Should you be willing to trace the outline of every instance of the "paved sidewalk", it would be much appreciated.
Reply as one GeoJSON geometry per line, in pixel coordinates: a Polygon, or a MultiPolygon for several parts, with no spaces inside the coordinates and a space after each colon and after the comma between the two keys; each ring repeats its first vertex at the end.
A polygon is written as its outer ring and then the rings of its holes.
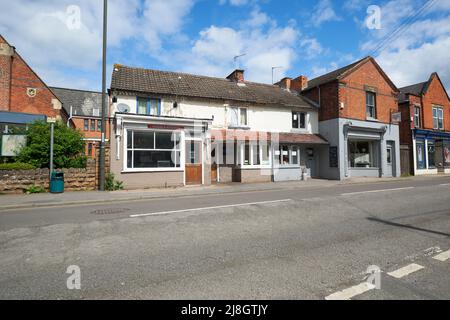
{"type": "Polygon", "coordinates": [[[431,179],[435,177],[423,176],[421,177],[393,178],[355,178],[342,181],[336,181],[317,179],[313,179],[306,181],[301,181],[270,183],[240,184],[242,183],[221,184],[206,186],[200,186],[159,189],[133,190],[108,192],[92,191],[68,192],[61,194],[35,194],[27,195],[23,194],[7,195],[0,195],[0,210],[39,207],[70,205],[83,203],[87,204],[148,199],[161,198],[172,198],[213,194],[224,193],[235,193],[253,191],[275,190],[280,189],[315,188],[324,188],[340,185],[374,183],[379,182],[392,182],[413,180],[431,179]]]}

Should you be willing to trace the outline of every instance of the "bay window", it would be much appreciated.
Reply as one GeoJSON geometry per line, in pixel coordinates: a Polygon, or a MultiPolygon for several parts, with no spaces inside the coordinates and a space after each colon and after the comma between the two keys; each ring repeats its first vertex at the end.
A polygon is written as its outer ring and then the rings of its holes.
{"type": "Polygon", "coordinates": [[[167,132],[143,130],[127,130],[127,144],[126,161],[128,169],[147,169],[170,168],[181,168],[181,162],[180,133],[176,132],[167,132]]]}

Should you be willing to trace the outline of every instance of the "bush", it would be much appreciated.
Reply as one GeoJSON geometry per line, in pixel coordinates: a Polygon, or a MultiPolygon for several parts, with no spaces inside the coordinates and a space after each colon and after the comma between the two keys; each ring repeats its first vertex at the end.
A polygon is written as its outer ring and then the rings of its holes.
{"type": "Polygon", "coordinates": [[[16,162],[18,163],[0,163],[0,170],[30,170],[35,169],[35,166],[32,165],[27,163],[22,163],[16,162]]]}
{"type": "MultiPolygon", "coordinates": [[[[82,132],[68,127],[60,121],[54,124],[54,164],[55,168],[86,168],[87,157],[84,155],[85,145],[82,132]]],[[[21,149],[17,156],[17,161],[30,164],[39,168],[48,168],[50,160],[50,125],[43,121],[37,121],[30,126],[26,134],[27,137],[26,146],[21,149]]]]}
{"type": "Polygon", "coordinates": [[[24,193],[29,194],[44,193],[46,192],[45,188],[41,187],[42,186],[31,185],[30,187],[23,189],[24,193]]]}
{"type": "Polygon", "coordinates": [[[124,190],[123,182],[115,180],[115,177],[113,173],[108,173],[105,178],[105,189],[108,191],[124,190]]]}

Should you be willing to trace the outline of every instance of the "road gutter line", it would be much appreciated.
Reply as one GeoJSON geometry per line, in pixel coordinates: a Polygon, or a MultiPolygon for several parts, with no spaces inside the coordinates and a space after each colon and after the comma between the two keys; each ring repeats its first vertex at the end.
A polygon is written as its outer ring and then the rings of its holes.
{"type": "Polygon", "coordinates": [[[353,297],[359,295],[376,288],[377,287],[373,284],[368,282],[364,282],[360,284],[343,290],[342,290],[325,297],[325,300],[349,300],[353,297]]]}
{"type": "Polygon", "coordinates": [[[282,200],[266,201],[258,202],[246,203],[220,206],[206,207],[187,209],[170,211],[156,212],[152,213],[140,214],[130,215],[131,218],[143,217],[148,216],[165,215],[169,214],[186,212],[197,211],[209,210],[225,208],[230,208],[244,206],[248,206],[264,204],[270,204],[284,202],[292,201],[292,199],[284,199],[282,200]]]}
{"type": "Polygon", "coordinates": [[[443,252],[433,257],[433,259],[443,262],[444,262],[449,259],[450,259],[450,250],[443,252]]]}
{"type": "Polygon", "coordinates": [[[375,193],[392,191],[408,190],[416,188],[414,187],[406,187],[402,188],[384,189],[366,191],[354,192],[349,193],[345,193],[341,194],[341,196],[356,195],[370,193],[375,193]]]}
{"type": "Polygon", "coordinates": [[[425,268],[425,267],[422,266],[414,263],[404,267],[388,273],[387,274],[395,278],[399,279],[404,277],[412,273],[416,272],[425,268]]]}

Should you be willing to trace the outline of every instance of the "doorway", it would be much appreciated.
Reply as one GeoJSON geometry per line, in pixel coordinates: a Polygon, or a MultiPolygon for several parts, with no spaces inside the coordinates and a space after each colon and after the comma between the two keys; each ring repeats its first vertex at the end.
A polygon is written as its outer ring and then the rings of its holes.
{"type": "Polygon", "coordinates": [[[386,151],[386,175],[392,177],[396,175],[395,169],[396,171],[395,160],[395,153],[394,142],[389,141],[387,142],[386,151]]]}
{"type": "Polygon", "coordinates": [[[186,160],[185,167],[186,185],[201,185],[202,183],[203,171],[202,158],[203,160],[202,141],[186,140],[186,160]]]}

